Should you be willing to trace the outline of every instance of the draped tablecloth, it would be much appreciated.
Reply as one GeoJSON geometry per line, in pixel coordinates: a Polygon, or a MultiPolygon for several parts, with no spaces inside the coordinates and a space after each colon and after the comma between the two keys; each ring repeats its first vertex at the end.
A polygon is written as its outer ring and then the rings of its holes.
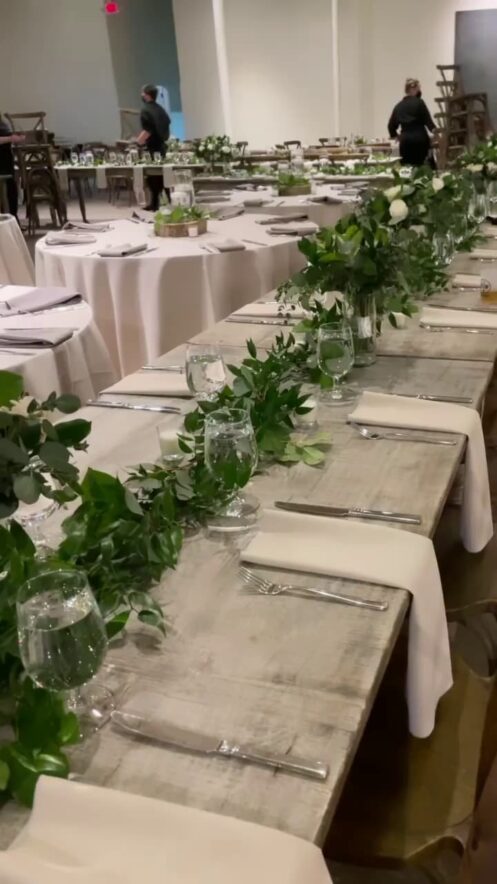
{"type": "Polygon", "coordinates": [[[225,317],[245,304],[269,292],[306,264],[295,236],[271,236],[265,227],[256,224],[257,215],[244,215],[225,221],[209,220],[209,232],[201,237],[171,238],[154,237],[151,225],[123,220],[113,222],[111,231],[95,234],[97,243],[48,247],[43,239],[36,245],[36,272],[38,285],[64,285],[79,291],[90,304],[115,366],[121,376],[131,372],[225,317]],[[94,253],[109,244],[125,243],[148,243],[152,251],[140,255],[116,258],[102,258],[94,253]],[[213,254],[202,249],[206,242],[226,239],[247,240],[244,250],[213,254]]]}
{"type": "Polygon", "coordinates": [[[52,391],[59,393],[72,393],[79,396],[83,402],[96,395],[117,378],[103,339],[93,319],[91,308],[85,302],[69,309],[48,311],[38,315],[34,314],[0,318],[0,331],[9,328],[70,328],[74,330],[71,338],[52,349],[33,349],[32,354],[21,344],[9,351],[0,348],[0,370],[9,370],[20,374],[24,377],[27,393],[39,399],[44,399],[52,391]]]}
{"type": "Polygon", "coordinates": [[[32,260],[20,228],[15,218],[11,215],[0,215],[0,285],[8,283],[26,285],[34,283],[34,268],[32,260]]]}

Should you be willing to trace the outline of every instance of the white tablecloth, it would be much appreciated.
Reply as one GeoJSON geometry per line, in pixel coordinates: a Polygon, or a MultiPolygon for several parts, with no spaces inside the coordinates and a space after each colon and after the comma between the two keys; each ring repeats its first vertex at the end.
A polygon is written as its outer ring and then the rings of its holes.
{"type": "Polygon", "coordinates": [[[9,352],[4,351],[0,343],[0,370],[9,370],[20,374],[25,378],[26,392],[41,400],[51,392],[76,394],[84,402],[116,380],[116,374],[101,335],[93,320],[91,308],[84,302],[80,305],[66,310],[56,310],[36,315],[29,314],[0,319],[0,330],[8,328],[74,328],[73,337],[53,349],[34,349],[31,355],[21,344],[9,352]]]}
{"type": "MultiPolygon", "coordinates": [[[[202,192],[202,205],[208,205],[220,211],[235,206],[243,206],[245,200],[258,199],[258,198],[269,201],[262,206],[244,206],[245,214],[261,214],[273,216],[283,216],[300,212],[307,214],[309,219],[321,227],[328,226],[333,226],[343,217],[353,211],[356,204],[353,197],[343,197],[345,202],[338,204],[315,203],[307,196],[280,197],[273,194],[273,188],[261,188],[256,191],[234,190],[230,193],[229,201],[216,201],[215,195],[209,203],[203,202],[208,196],[208,191],[202,192]]],[[[340,193],[339,189],[330,185],[320,185],[315,187],[314,196],[338,197],[340,193]]]]}
{"type": "Polygon", "coordinates": [[[20,228],[15,218],[10,215],[0,215],[0,285],[8,283],[26,285],[34,283],[34,268],[32,260],[20,228]]]}
{"type": "Polygon", "coordinates": [[[112,231],[96,234],[97,243],[48,247],[43,238],[36,247],[36,274],[38,285],[63,285],[79,290],[90,304],[115,366],[121,376],[131,372],[225,317],[245,304],[266,294],[303,266],[305,261],[298,249],[298,238],[290,236],[274,237],[256,223],[257,215],[245,215],[226,221],[209,221],[209,233],[197,238],[159,238],[153,236],[151,225],[123,220],[112,222],[112,231]],[[108,244],[148,242],[153,250],[146,254],[124,258],[102,258],[92,253],[108,244]],[[226,238],[240,240],[249,239],[261,244],[245,243],[245,250],[219,254],[206,253],[201,247],[206,241],[226,238]]]}

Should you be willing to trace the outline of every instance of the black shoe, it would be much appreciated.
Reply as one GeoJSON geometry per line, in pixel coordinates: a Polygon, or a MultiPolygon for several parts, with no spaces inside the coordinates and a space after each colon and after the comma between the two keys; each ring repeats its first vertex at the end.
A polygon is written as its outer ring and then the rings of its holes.
{"type": "Polygon", "coordinates": [[[159,207],[157,204],[157,206],[150,204],[148,205],[146,205],[143,210],[146,211],[154,212],[158,211],[159,207]]]}

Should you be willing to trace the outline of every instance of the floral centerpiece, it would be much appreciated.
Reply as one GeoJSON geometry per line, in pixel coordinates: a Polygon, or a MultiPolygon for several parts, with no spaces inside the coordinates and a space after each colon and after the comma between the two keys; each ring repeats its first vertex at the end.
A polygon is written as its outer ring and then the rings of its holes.
{"type": "Polygon", "coordinates": [[[300,173],[292,172],[280,172],[278,175],[277,184],[278,196],[285,196],[308,195],[311,193],[311,183],[308,177],[300,173]]]}
{"type": "Polygon", "coordinates": [[[233,159],[235,152],[235,148],[228,135],[211,135],[195,142],[194,147],[195,156],[200,160],[202,160],[211,165],[215,163],[225,163],[229,162],[233,159]]]}
{"type": "Polygon", "coordinates": [[[209,215],[197,206],[189,207],[176,206],[170,210],[163,206],[155,215],[154,220],[154,231],[157,236],[166,237],[174,237],[195,236],[207,232],[207,222],[209,215]]]}

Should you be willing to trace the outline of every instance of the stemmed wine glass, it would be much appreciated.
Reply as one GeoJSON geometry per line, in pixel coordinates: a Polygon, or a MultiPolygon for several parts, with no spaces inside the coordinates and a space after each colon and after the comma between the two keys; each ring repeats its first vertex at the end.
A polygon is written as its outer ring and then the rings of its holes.
{"type": "Polygon", "coordinates": [[[111,694],[102,686],[91,683],[102,665],[107,649],[107,638],[103,619],[85,575],[77,571],[54,570],[40,573],[21,586],[17,598],[17,616],[20,653],[25,670],[36,685],[48,690],[63,693],[68,709],[78,715],[82,737],[94,731],[107,721],[113,706],[111,694]]]}
{"type": "Polygon", "coordinates": [[[469,211],[476,224],[480,224],[484,221],[487,214],[487,199],[486,194],[476,192],[470,202],[469,211]]]}
{"type": "Polygon", "coordinates": [[[218,346],[214,344],[188,344],[185,363],[187,384],[190,391],[198,401],[210,401],[226,386],[226,371],[223,358],[218,346]]]}
{"type": "Polygon", "coordinates": [[[349,324],[344,320],[327,324],[320,327],[318,332],[317,351],[318,364],[324,374],[333,380],[333,387],[330,394],[325,396],[323,400],[327,405],[342,405],[356,398],[356,393],[352,390],[341,385],[341,381],[350,371],[354,362],[354,349],[352,331],[349,324]]]}
{"type": "Polygon", "coordinates": [[[231,495],[228,505],[214,518],[209,521],[209,528],[221,531],[234,531],[245,530],[253,524],[259,504],[255,498],[240,494],[240,489],[244,487],[249,481],[258,461],[257,444],[249,412],[240,408],[223,408],[206,415],[204,443],[206,464],[210,472],[220,483],[225,491],[231,495]]]}

